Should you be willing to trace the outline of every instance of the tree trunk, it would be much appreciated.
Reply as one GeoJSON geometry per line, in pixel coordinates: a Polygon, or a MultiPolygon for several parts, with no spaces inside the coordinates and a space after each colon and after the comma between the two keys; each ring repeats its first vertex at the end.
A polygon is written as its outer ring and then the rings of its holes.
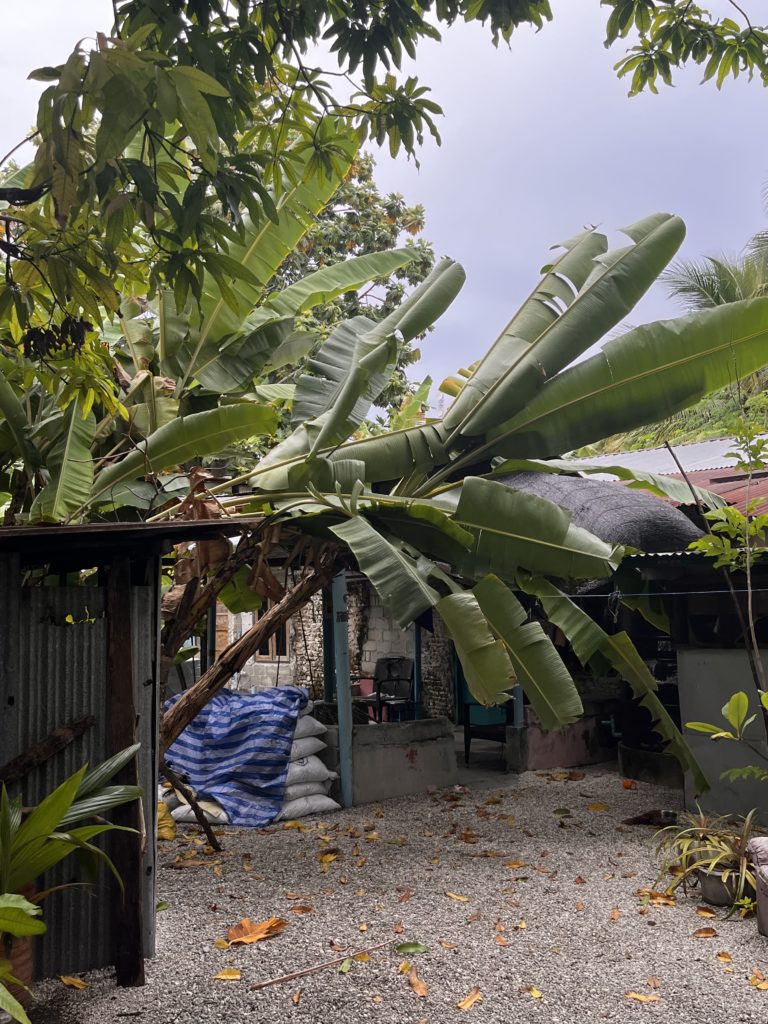
{"type": "Polygon", "coordinates": [[[163,717],[160,731],[161,755],[165,754],[167,750],[199,712],[229,681],[236,671],[240,671],[261,645],[273,635],[317,592],[328,583],[334,571],[332,558],[306,574],[294,587],[287,591],[283,599],[269,608],[261,618],[245,633],[226,647],[213,666],[203,674],[199,680],[182,695],[163,717]]]}

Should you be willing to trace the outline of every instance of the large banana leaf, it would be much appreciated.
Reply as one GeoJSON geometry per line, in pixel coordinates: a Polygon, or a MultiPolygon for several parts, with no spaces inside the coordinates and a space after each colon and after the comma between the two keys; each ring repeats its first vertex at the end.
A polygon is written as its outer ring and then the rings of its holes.
{"type": "Polygon", "coordinates": [[[493,634],[473,592],[468,590],[460,593],[453,593],[441,599],[435,607],[443,620],[454,643],[471,693],[478,702],[487,706],[504,703],[511,697],[507,691],[516,683],[515,673],[504,644],[493,634]]]}
{"type": "Polygon", "coordinates": [[[697,402],[701,398],[765,366],[768,347],[768,298],[757,298],[713,308],[668,321],[657,322],[634,329],[606,344],[602,351],[551,379],[523,411],[491,432],[479,451],[522,457],[544,458],[555,456],[619,432],[661,420],[697,402]]]}
{"type": "Polygon", "coordinates": [[[341,524],[331,527],[331,531],[350,548],[361,569],[372,583],[392,618],[402,626],[406,626],[440,599],[440,594],[429,584],[429,577],[434,567],[429,560],[410,550],[406,545],[379,532],[363,516],[355,516],[341,524]]]}
{"type": "MultiPolygon", "coordinates": [[[[330,199],[343,179],[343,174],[315,174],[306,173],[285,189],[280,198],[277,224],[265,218],[259,225],[248,225],[244,242],[230,246],[228,257],[239,273],[228,275],[225,289],[207,274],[202,307],[202,326],[183,348],[183,365],[177,388],[177,395],[181,394],[191,378],[195,376],[198,362],[207,347],[218,348],[224,340],[237,334],[246,318],[262,299],[267,286],[283,262],[314,222],[316,216],[330,199]]],[[[356,141],[339,137],[335,144],[348,152],[347,170],[351,165],[357,146],[356,141]]]]}
{"type": "Polygon", "coordinates": [[[414,249],[401,248],[351,258],[309,274],[294,284],[270,296],[263,305],[280,317],[293,317],[316,306],[330,302],[344,293],[357,291],[363,284],[383,278],[388,278],[391,274],[412,262],[418,254],[414,249]]]}
{"type": "Polygon", "coordinates": [[[0,369],[0,411],[11,434],[16,447],[16,454],[23,459],[26,467],[35,468],[41,463],[37,450],[27,436],[27,417],[20,399],[0,369]]]}
{"type": "Polygon", "coordinates": [[[576,721],[584,711],[581,700],[571,677],[551,641],[538,622],[528,621],[526,611],[515,596],[497,576],[489,575],[479,582],[473,589],[482,614],[505,646],[517,679],[527,695],[544,729],[549,730],[561,728],[576,721]]]}
{"type": "Polygon", "coordinates": [[[653,719],[653,728],[665,742],[667,750],[675,756],[685,770],[690,770],[698,793],[708,789],[707,780],[680,732],[657,696],[657,684],[626,633],[608,634],[585,612],[549,581],[520,574],[517,581],[521,589],[538,599],[548,619],[561,630],[568,639],[576,655],[585,667],[598,651],[630,686],[637,701],[648,709],[653,719]]]}
{"type": "Polygon", "coordinates": [[[492,475],[496,476],[523,471],[578,475],[609,474],[627,482],[628,488],[646,490],[658,496],[668,497],[681,504],[693,504],[697,496],[709,508],[724,507],[728,503],[719,495],[711,491],[693,486],[693,495],[689,486],[685,481],[661,474],[614,464],[607,465],[574,459],[531,460],[519,459],[505,460],[495,468],[492,475]]]}
{"type": "Polygon", "coordinates": [[[587,531],[572,525],[570,513],[549,501],[493,481],[471,477],[466,479],[460,489],[440,495],[435,502],[450,507],[458,499],[453,517],[457,523],[475,534],[473,550],[460,570],[475,577],[492,571],[505,579],[512,579],[519,567],[564,578],[606,578],[617,568],[623,553],[621,548],[606,543],[587,531]]]}
{"type": "Polygon", "coordinates": [[[83,418],[82,399],[76,398],[70,405],[65,416],[63,433],[47,452],[45,463],[51,479],[37,495],[30,512],[30,520],[61,521],[84,505],[90,497],[94,478],[94,466],[90,448],[96,432],[96,419],[91,411],[83,418]]]}
{"type": "Polygon", "coordinates": [[[120,461],[101,471],[94,482],[91,500],[110,501],[110,491],[117,485],[127,480],[136,479],[147,473],[157,473],[198,457],[217,453],[231,443],[258,435],[274,433],[279,418],[274,408],[248,403],[221,407],[179,418],[156,431],[120,461]]]}
{"type": "Polygon", "coordinates": [[[446,432],[441,421],[412,428],[385,433],[375,437],[345,444],[330,456],[331,460],[352,458],[363,462],[366,468],[365,479],[370,482],[399,480],[415,471],[427,473],[447,463],[449,458],[445,445],[446,432]]]}
{"type": "Polygon", "coordinates": [[[522,409],[551,378],[600,339],[626,316],[671,260],[685,236],[685,226],[679,218],[666,214],[655,214],[623,230],[636,244],[603,255],[605,238],[589,231],[565,243],[566,252],[552,268],[476,369],[445,418],[445,425],[452,431],[448,444],[455,445],[459,437],[480,436],[522,409]],[[566,307],[561,313],[557,301],[566,307]]]}

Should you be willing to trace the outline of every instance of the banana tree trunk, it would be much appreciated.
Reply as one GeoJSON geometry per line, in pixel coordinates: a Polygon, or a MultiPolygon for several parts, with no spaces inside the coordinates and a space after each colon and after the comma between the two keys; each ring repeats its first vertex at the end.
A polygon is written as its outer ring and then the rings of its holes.
{"type": "Polygon", "coordinates": [[[306,604],[309,599],[331,580],[334,570],[332,558],[309,572],[293,587],[287,591],[283,599],[271,607],[247,632],[227,646],[210,669],[204,673],[198,681],[184,693],[162,718],[160,733],[161,757],[203,707],[215,696],[257,651],[262,644],[283,627],[290,617],[306,604]]]}

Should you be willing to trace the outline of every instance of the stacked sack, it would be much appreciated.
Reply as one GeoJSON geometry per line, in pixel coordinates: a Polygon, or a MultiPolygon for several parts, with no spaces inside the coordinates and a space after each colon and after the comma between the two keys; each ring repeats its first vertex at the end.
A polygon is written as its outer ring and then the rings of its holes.
{"type": "Polygon", "coordinates": [[[327,732],[327,727],[310,715],[314,705],[310,701],[298,717],[291,750],[284,796],[284,804],[276,820],[294,820],[308,815],[341,810],[340,805],[328,795],[333,781],[337,778],[337,774],[329,770],[317,755],[328,746],[321,737],[327,732]]]}
{"type": "MultiPolygon", "coordinates": [[[[191,807],[185,797],[167,783],[160,786],[158,792],[159,802],[163,802],[173,821],[177,823],[196,824],[197,819],[191,807]]],[[[211,798],[206,798],[198,801],[198,805],[207,821],[212,824],[225,824],[229,822],[228,815],[219,802],[211,798]]],[[[163,821],[167,821],[165,813],[159,810],[159,823],[162,815],[163,821]]]]}

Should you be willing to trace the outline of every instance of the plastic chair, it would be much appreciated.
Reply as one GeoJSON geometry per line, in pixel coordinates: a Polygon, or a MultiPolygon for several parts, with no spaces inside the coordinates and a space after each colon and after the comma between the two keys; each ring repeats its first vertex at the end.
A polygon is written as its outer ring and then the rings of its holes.
{"type": "Polygon", "coordinates": [[[369,697],[356,698],[356,702],[363,703],[373,709],[375,721],[381,724],[383,717],[383,712],[386,707],[388,721],[413,718],[413,659],[404,657],[385,657],[377,659],[374,672],[374,683],[373,692],[369,697]]]}

